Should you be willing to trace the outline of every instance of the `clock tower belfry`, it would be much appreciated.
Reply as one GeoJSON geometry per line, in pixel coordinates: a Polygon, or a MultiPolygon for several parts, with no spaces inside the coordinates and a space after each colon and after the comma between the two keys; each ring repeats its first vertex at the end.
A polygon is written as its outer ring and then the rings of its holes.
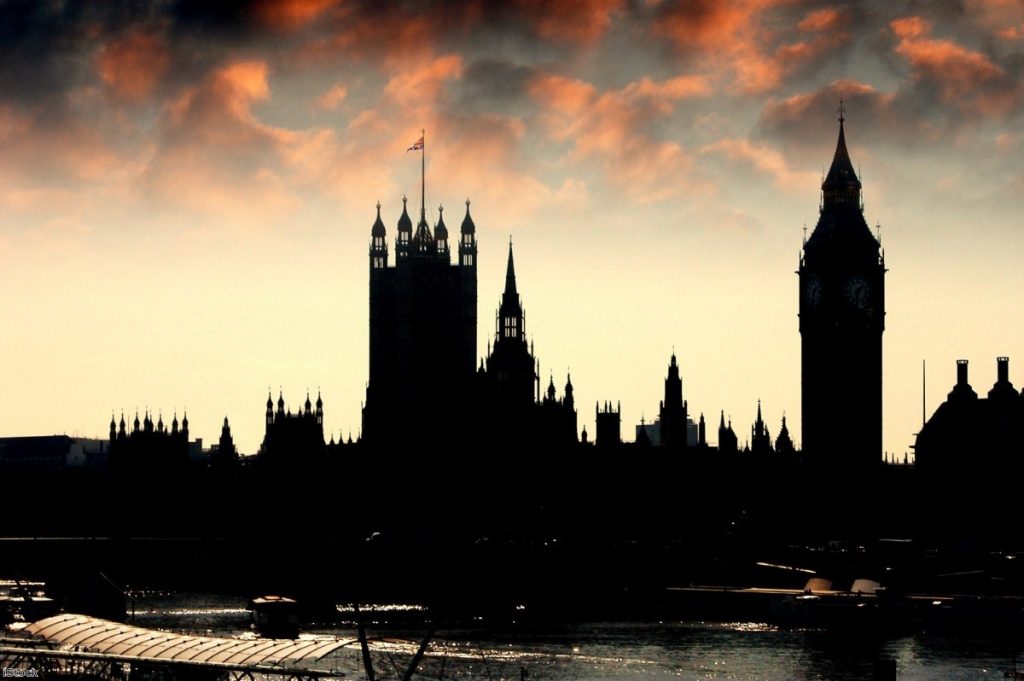
{"type": "Polygon", "coordinates": [[[810,237],[805,240],[799,266],[799,326],[801,335],[802,391],[802,450],[816,462],[837,467],[841,472],[852,474],[872,469],[882,462],[882,336],[884,329],[884,253],[864,218],[860,183],[850,159],[845,140],[843,107],[840,103],[838,140],[832,164],[823,182],[819,219],[810,237]]]}

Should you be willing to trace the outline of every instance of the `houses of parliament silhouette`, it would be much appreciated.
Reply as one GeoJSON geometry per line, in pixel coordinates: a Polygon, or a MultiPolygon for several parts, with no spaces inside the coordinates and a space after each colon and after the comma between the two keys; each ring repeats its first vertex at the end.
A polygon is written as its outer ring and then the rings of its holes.
{"type": "MultiPolygon", "coordinates": [[[[621,408],[610,400],[596,404],[593,439],[580,422],[572,376],[548,377],[545,391],[518,289],[513,242],[509,239],[504,286],[485,357],[477,357],[479,244],[469,199],[453,244],[442,206],[432,227],[422,198],[415,225],[404,197],[391,244],[379,202],[369,239],[369,371],[359,437],[325,443],[323,398],[309,396],[295,414],[286,408],[283,393],[267,395],[264,439],[257,456],[237,456],[226,417],[219,442],[207,452],[188,438],[188,425],[154,423],[149,415],[130,432],[111,418],[109,442],[99,440],[92,453],[71,466],[95,484],[138,485],[171,490],[189,475],[210,485],[209,504],[228,503],[218,490],[270,490],[306,504],[327,503],[342,480],[353,503],[370,505],[396,522],[412,513],[425,488],[461,490],[443,498],[451,511],[470,523],[529,524],[538,532],[582,516],[613,533],[700,523],[718,527],[744,508],[758,508],[768,522],[800,524],[811,493],[822,508],[839,505],[828,475],[837,473],[911,499],[931,498],[925,486],[911,495],[902,493],[925,478],[942,481],[951,492],[967,470],[977,482],[995,475],[1017,479],[1024,428],[1024,400],[1008,381],[1008,359],[998,360],[999,381],[984,401],[967,384],[965,361],[949,399],[922,428],[915,445],[919,467],[882,465],[882,340],[885,318],[885,255],[864,217],[863,191],[848,152],[843,107],[831,166],[823,179],[818,222],[803,244],[798,271],[798,320],[801,337],[802,448],[795,446],[784,416],[774,440],[759,405],[749,439],[742,443],[724,409],[719,411],[717,443],[708,442],[705,415],[684,400],[681,364],[672,352],[656,423],[639,425],[635,443],[622,442],[621,408]],[[386,481],[398,501],[379,505],[373,481],[386,481]],[[684,488],[689,512],[681,512],[676,500],[684,488]]],[[[8,438],[0,443],[0,467],[30,475],[67,468],[69,438],[8,438]]],[[[854,512],[863,506],[853,497],[843,501],[854,512]]],[[[425,160],[421,160],[422,194],[425,198],[425,160]]],[[[262,510],[274,518],[274,504],[262,510]]]]}
{"type": "MultiPolygon", "coordinates": [[[[536,360],[526,340],[524,311],[516,288],[513,250],[510,239],[505,287],[497,315],[494,344],[475,372],[478,243],[468,200],[460,229],[457,263],[451,264],[448,231],[441,208],[432,234],[422,201],[415,231],[404,198],[394,243],[395,263],[390,267],[387,234],[378,205],[369,248],[369,313],[370,365],[362,435],[368,446],[407,444],[433,437],[441,423],[457,420],[464,424],[459,433],[476,439],[500,432],[501,442],[540,442],[563,445],[578,442],[572,381],[568,376],[563,397],[556,399],[553,376],[542,401],[536,360]]],[[[864,218],[861,187],[847,150],[842,107],[833,162],[823,182],[819,223],[804,244],[799,271],[799,315],[802,344],[803,451],[847,469],[870,470],[882,462],[882,333],[884,329],[884,257],[864,218]]],[[[693,443],[688,436],[688,404],[684,402],[677,358],[673,352],[655,429],[638,429],[638,442],[671,449],[707,448],[703,413],[693,443]]],[[[621,442],[620,411],[608,403],[595,414],[598,446],[621,442]]],[[[762,453],[774,450],[759,407],[747,448],[762,453]]],[[[739,447],[722,413],[718,444],[728,450],[739,447]]],[[[794,449],[784,421],[776,447],[787,454],[794,449]]],[[[442,430],[449,439],[455,429],[442,430]]]]}

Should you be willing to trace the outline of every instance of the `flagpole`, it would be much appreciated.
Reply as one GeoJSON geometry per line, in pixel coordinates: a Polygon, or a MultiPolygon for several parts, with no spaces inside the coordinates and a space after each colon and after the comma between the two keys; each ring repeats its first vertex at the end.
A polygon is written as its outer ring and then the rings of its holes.
{"type": "Polygon", "coordinates": [[[421,221],[426,224],[425,215],[425,129],[421,129],[421,139],[423,140],[423,144],[421,150],[421,221]]]}

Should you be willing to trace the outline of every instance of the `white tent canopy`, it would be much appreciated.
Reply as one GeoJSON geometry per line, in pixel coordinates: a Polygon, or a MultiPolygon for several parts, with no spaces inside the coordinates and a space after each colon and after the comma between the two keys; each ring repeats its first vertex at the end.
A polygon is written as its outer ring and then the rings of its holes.
{"type": "Polygon", "coordinates": [[[81,615],[63,614],[38,621],[28,626],[25,631],[30,634],[45,639],[48,643],[91,653],[127,657],[156,662],[185,662],[196,664],[242,666],[272,665],[286,668],[316,662],[333,651],[358,643],[358,639],[302,640],[282,640],[270,639],[244,640],[176,634],[126,625],[81,615]]]}

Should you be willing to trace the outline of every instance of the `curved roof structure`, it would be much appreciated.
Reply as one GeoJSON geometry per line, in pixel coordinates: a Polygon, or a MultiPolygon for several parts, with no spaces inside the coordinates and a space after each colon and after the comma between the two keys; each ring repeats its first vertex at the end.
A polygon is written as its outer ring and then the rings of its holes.
{"type": "Polygon", "coordinates": [[[202,665],[255,666],[264,665],[292,667],[317,661],[333,651],[358,643],[357,639],[284,640],[268,639],[243,640],[176,634],[121,624],[82,615],[63,614],[38,621],[28,626],[25,631],[35,636],[41,637],[49,643],[97,654],[121,656],[156,662],[183,662],[202,665]]]}

